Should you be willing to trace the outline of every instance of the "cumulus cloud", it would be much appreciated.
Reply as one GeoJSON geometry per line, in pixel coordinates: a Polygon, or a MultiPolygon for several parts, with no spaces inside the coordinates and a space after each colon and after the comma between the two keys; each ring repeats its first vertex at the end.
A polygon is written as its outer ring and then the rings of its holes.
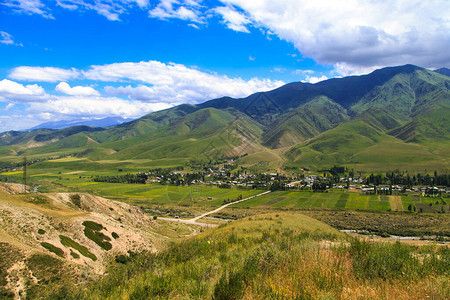
{"type": "Polygon", "coordinates": [[[324,75],[323,75],[319,77],[313,76],[306,76],[305,80],[302,80],[302,82],[307,82],[313,84],[318,82],[323,81],[328,79],[328,77],[324,75]]]}
{"type": "Polygon", "coordinates": [[[29,108],[29,112],[40,113],[45,112],[53,115],[66,116],[87,116],[94,117],[113,116],[134,117],[138,117],[153,111],[164,109],[170,107],[170,105],[166,103],[146,103],[138,101],[131,101],[113,97],[93,97],[71,96],[63,96],[61,97],[56,97],[43,103],[39,103],[31,102],[29,108]]]}
{"type": "Polygon", "coordinates": [[[64,82],[60,82],[56,87],[55,90],[61,93],[69,95],[80,96],[100,96],[99,92],[94,89],[90,87],[86,87],[80,86],[71,87],[68,83],[64,82]]]}
{"type": "Polygon", "coordinates": [[[236,0],[222,0],[222,2],[243,9],[254,24],[268,29],[276,34],[281,38],[293,43],[303,56],[310,57],[323,64],[335,65],[341,74],[356,73],[362,73],[381,66],[396,65],[411,63],[429,68],[450,65],[450,26],[448,0],[421,1],[415,0],[409,1],[389,0],[385,1],[351,0],[344,5],[340,2],[331,0],[315,1],[302,0],[294,1],[280,1],[264,0],[258,1],[236,0]]]}
{"type": "Polygon", "coordinates": [[[37,67],[25,66],[21,66],[13,69],[8,77],[16,80],[27,81],[49,82],[66,81],[70,79],[74,79],[79,77],[79,71],[73,68],[71,69],[66,69],[51,67],[37,67]]]}
{"type": "Polygon", "coordinates": [[[128,86],[119,88],[109,87],[105,89],[109,94],[116,95],[127,95],[143,100],[197,103],[214,98],[225,96],[238,97],[242,97],[258,91],[271,90],[284,84],[284,82],[265,79],[254,78],[249,80],[244,80],[240,78],[230,78],[226,76],[203,72],[193,68],[186,67],[185,65],[172,63],[167,64],[157,61],[148,61],[135,63],[130,62],[91,66],[91,68],[83,72],[83,76],[88,79],[109,82],[116,82],[135,81],[151,85],[151,88],[141,85],[137,87],[128,86]]]}
{"type": "Polygon", "coordinates": [[[158,61],[147,61],[143,62],[130,62],[91,66],[85,70],[55,68],[51,67],[17,67],[10,73],[10,77],[22,80],[29,80],[53,82],[61,81],[55,86],[55,91],[65,95],[46,93],[44,89],[36,84],[25,85],[6,79],[0,81],[0,100],[25,105],[35,121],[42,120],[41,115],[51,115],[53,119],[68,119],[76,117],[95,117],[118,116],[135,118],[154,111],[167,108],[184,103],[194,104],[222,96],[243,97],[255,92],[274,89],[284,84],[284,82],[255,78],[248,80],[240,78],[232,78],[179,64],[171,63],[166,64],[158,61]],[[104,82],[108,84],[101,93],[89,86],[70,86],[67,79],[72,79],[78,80],[104,82]]]}
{"type": "Polygon", "coordinates": [[[228,6],[224,6],[222,7],[218,7],[214,9],[215,12],[220,15],[223,19],[223,21],[227,27],[235,31],[243,32],[248,33],[250,32],[246,26],[252,22],[243,14],[244,13],[239,12],[233,8],[228,6]]]}
{"type": "Polygon", "coordinates": [[[46,95],[47,96],[44,89],[36,84],[30,85],[25,86],[21,84],[7,79],[3,79],[0,83],[0,101],[25,101],[23,102],[31,101],[35,101],[45,99],[46,95]]]}

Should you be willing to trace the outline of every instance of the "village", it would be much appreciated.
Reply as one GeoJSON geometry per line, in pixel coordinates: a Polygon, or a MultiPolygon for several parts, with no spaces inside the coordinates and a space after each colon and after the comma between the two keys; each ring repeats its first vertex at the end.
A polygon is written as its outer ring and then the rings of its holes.
{"type": "Polygon", "coordinates": [[[412,177],[408,174],[402,174],[398,171],[381,175],[367,175],[346,170],[345,168],[333,167],[328,170],[323,170],[320,175],[316,174],[306,174],[301,169],[299,173],[291,170],[280,172],[259,172],[251,171],[236,165],[225,164],[221,166],[211,166],[203,167],[201,171],[193,172],[187,172],[181,167],[174,170],[170,169],[154,169],[144,172],[114,176],[98,176],[93,178],[94,181],[101,182],[153,183],[178,185],[208,185],[223,188],[256,189],[276,191],[280,190],[326,192],[334,190],[346,190],[368,194],[382,194],[387,195],[408,193],[412,192],[419,193],[423,196],[438,197],[450,195],[450,187],[447,173],[439,176],[435,171],[435,176],[415,174],[412,177]]]}

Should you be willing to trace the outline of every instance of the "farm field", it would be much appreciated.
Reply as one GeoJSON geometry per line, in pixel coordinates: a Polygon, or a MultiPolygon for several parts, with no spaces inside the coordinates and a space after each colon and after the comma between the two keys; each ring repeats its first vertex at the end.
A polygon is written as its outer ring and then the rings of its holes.
{"type": "MultiPolygon", "coordinates": [[[[410,196],[397,196],[375,195],[364,195],[359,193],[347,192],[342,192],[316,193],[303,191],[299,192],[293,191],[278,191],[234,205],[240,207],[262,207],[285,208],[296,208],[300,209],[313,208],[342,209],[354,210],[395,211],[404,211],[413,201],[410,196]]],[[[429,200],[419,197],[415,200],[421,203],[429,200]]],[[[437,199],[433,198],[434,202],[437,199]]]]}
{"type": "MultiPolygon", "coordinates": [[[[47,162],[59,166],[55,168],[31,168],[28,173],[29,183],[39,187],[39,192],[72,192],[89,193],[104,197],[122,201],[144,207],[198,207],[201,211],[203,207],[217,207],[228,201],[234,200],[241,196],[245,198],[262,192],[264,190],[249,190],[233,188],[229,189],[222,189],[215,186],[205,185],[178,186],[172,185],[162,185],[158,183],[142,184],[95,182],[91,179],[95,176],[101,176],[122,175],[126,174],[126,170],[119,172],[116,168],[114,171],[78,170],[64,168],[57,162],[47,162]]],[[[415,206],[425,213],[432,213],[444,211],[448,211],[447,201],[442,198],[423,197],[416,193],[409,193],[405,195],[366,195],[356,192],[350,192],[339,190],[332,190],[327,193],[314,193],[310,191],[278,191],[237,204],[236,207],[249,207],[253,208],[260,207],[304,209],[324,209],[382,211],[407,211],[415,206]]],[[[0,175],[8,177],[11,181],[22,182],[22,171],[0,173],[0,175]]],[[[72,158],[65,158],[60,161],[64,161],[72,158]]]]}

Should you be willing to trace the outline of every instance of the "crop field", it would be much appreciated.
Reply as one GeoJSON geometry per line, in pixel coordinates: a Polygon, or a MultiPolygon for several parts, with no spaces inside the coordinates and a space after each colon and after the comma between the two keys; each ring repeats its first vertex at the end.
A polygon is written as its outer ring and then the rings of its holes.
{"type": "MultiPolygon", "coordinates": [[[[179,186],[169,185],[162,185],[158,183],[140,184],[94,182],[92,177],[123,175],[130,171],[126,169],[118,168],[115,163],[105,161],[104,164],[110,166],[109,170],[97,169],[85,160],[70,157],[44,162],[38,166],[33,164],[28,171],[28,181],[31,186],[39,186],[39,192],[72,192],[89,193],[146,207],[158,206],[165,207],[217,207],[240,197],[245,198],[262,192],[262,190],[249,190],[233,188],[229,189],[222,189],[214,186],[204,185],[179,186]],[[73,165],[75,161],[77,168],[73,165]]],[[[315,193],[307,191],[278,191],[237,204],[236,207],[282,208],[305,209],[315,208],[320,209],[337,209],[379,211],[407,211],[416,207],[420,212],[431,213],[449,211],[448,200],[439,198],[423,197],[416,193],[410,193],[403,195],[365,195],[358,192],[350,192],[338,190],[332,190],[326,193],[315,193]]],[[[7,177],[10,182],[22,182],[23,171],[15,171],[0,174],[7,177]]],[[[120,166],[125,166],[127,162],[123,161],[120,166]]]]}
{"type": "Polygon", "coordinates": [[[278,191],[237,204],[235,206],[246,207],[263,207],[286,208],[319,208],[340,209],[363,210],[370,210],[385,211],[389,210],[396,211],[403,211],[405,206],[408,207],[408,204],[412,202],[409,196],[391,196],[369,195],[365,195],[357,193],[341,192],[318,193],[308,192],[278,191]]]}

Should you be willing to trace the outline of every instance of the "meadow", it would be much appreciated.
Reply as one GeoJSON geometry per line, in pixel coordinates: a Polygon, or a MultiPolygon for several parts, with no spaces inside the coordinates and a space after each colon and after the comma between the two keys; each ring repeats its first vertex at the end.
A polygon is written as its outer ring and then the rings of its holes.
{"type": "Polygon", "coordinates": [[[298,213],[274,213],[245,218],[173,244],[158,254],[144,253],[124,259],[111,265],[108,274],[85,285],[78,286],[70,285],[47,287],[34,296],[52,299],[149,299],[185,298],[190,299],[379,299],[446,299],[450,294],[449,280],[450,248],[437,246],[417,247],[396,243],[374,243],[351,238],[323,223],[298,213]]]}

